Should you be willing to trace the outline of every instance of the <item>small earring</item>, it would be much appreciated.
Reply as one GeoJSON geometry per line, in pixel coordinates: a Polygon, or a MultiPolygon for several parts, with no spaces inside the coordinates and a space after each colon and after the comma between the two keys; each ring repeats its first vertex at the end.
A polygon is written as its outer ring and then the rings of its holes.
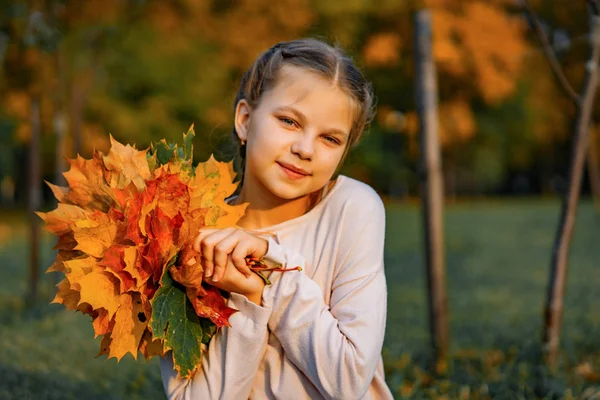
{"type": "Polygon", "coordinates": [[[246,144],[246,140],[245,139],[241,139],[241,146],[245,146],[246,144]]]}

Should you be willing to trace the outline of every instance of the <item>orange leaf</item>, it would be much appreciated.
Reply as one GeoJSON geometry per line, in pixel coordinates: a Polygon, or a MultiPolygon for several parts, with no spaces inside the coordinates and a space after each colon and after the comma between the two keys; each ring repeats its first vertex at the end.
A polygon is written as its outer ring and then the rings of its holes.
{"type": "Polygon", "coordinates": [[[186,293],[191,300],[197,297],[202,297],[206,295],[206,291],[202,286],[204,272],[201,264],[196,262],[190,266],[187,262],[200,254],[190,247],[192,246],[187,246],[180,252],[178,266],[171,266],[169,269],[172,278],[177,282],[186,287],[186,293]]]}
{"type": "Polygon", "coordinates": [[[108,317],[108,311],[102,308],[98,310],[98,316],[94,319],[93,324],[95,334],[94,338],[98,337],[99,335],[103,335],[108,333],[112,331],[114,325],[115,319],[110,320],[108,317]]]}
{"type": "Polygon", "coordinates": [[[136,282],[130,272],[125,270],[126,266],[125,253],[127,252],[129,262],[135,262],[136,248],[132,246],[120,245],[113,245],[105,252],[104,257],[100,264],[106,267],[120,282],[120,287],[119,292],[122,293],[128,291],[136,286],[136,282]]]}

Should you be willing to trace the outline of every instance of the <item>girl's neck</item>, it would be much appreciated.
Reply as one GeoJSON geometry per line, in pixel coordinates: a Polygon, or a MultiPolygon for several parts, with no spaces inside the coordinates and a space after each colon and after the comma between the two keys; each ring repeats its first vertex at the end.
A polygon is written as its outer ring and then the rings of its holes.
{"type": "Polygon", "coordinates": [[[234,201],[235,204],[250,203],[244,215],[238,222],[238,226],[245,229],[260,229],[265,228],[279,224],[288,220],[294,219],[303,215],[315,206],[320,200],[320,195],[321,191],[291,200],[287,200],[276,197],[265,188],[255,184],[244,184],[239,195],[234,201]]]}

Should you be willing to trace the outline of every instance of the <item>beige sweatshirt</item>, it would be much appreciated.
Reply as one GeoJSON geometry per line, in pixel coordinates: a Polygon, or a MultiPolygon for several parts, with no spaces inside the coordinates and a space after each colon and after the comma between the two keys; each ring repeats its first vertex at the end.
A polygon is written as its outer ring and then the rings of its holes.
{"type": "Polygon", "coordinates": [[[385,212],[381,200],[374,190],[365,184],[345,176],[339,176],[334,186],[314,208],[302,216],[265,229],[276,234],[276,239],[270,238],[267,258],[289,267],[302,266],[302,272],[271,273],[272,285],[264,287],[261,308],[240,295],[232,294],[228,304],[239,311],[230,317],[231,326],[219,330],[212,339],[199,369],[192,380],[179,379],[173,368],[171,353],[166,354],[160,365],[164,388],[169,399],[389,399],[393,398],[385,382],[381,353],[386,321],[387,293],[383,262],[385,212]]]}

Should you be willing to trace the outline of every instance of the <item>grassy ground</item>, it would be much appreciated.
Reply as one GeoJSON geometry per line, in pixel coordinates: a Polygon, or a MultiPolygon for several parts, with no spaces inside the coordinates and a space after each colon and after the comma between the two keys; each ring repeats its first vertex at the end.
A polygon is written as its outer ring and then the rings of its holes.
{"type": "MultiPolygon", "coordinates": [[[[388,206],[386,265],[389,290],[389,308],[384,355],[389,385],[399,398],[493,398],[498,399],[561,398],[586,398],[596,392],[595,382],[600,380],[600,314],[596,310],[600,300],[600,220],[589,203],[580,208],[570,259],[569,277],[565,301],[561,366],[557,374],[551,374],[538,361],[541,320],[551,247],[559,209],[558,202],[510,202],[474,203],[449,206],[446,217],[447,265],[452,355],[446,376],[435,376],[425,371],[428,364],[428,342],[425,285],[419,212],[415,205],[388,206]]],[[[100,347],[87,317],[66,311],[59,305],[47,305],[54,293],[52,274],[42,276],[40,303],[27,308],[25,302],[28,254],[24,230],[19,224],[19,218],[0,214],[0,301],[0,399],[164,399],[156,360],[135,362],[129,355],[117,365],[116,360],[94,359],[100,347]]],[[[44,237],[41,270],[52,262],[52,238],[44,237]]]]}

